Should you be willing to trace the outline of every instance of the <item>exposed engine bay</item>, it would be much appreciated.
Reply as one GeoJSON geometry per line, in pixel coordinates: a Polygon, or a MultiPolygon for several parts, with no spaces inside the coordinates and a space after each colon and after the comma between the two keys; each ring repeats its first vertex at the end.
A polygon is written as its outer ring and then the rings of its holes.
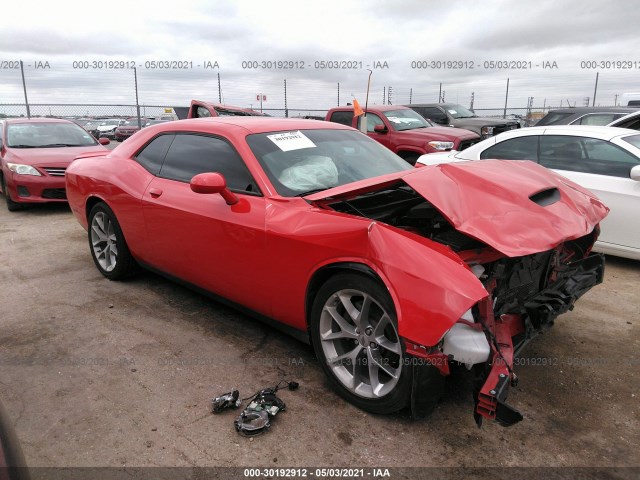
{"type": "MultiPolygon", "coordinates": [[[[598,227],[582,237],[564,242],[552,249],[518,257],[508,257],[483,242],[457,230],[431,203],[404,182],[399,182],[383,189],[326,203],[326,207],[340,212],[372,219],[419,235],[449,247],[470,267],[489,295],[464,314],[445,335],[437,346],[407,345],[407,354],[429,359],[442,375],[449,375],[449,362],[459,362],[477,374],[474,395],[476,406],[474,415],[479,426],[483,418],[494,419],[506,426],[522,421],[522,414],[505,403],[509,385],[515,385],[518,380],[513,370],[513,358],[528,342],[544,329],[552,326],[557,316],[573,308],[573,303],[591,288],[602,282],[604,274],[604,255],[591,253],[591,248],[598,236],[598,227]]],[[[556,189],[551,189],[529,198],[544,208],[560,200],[560,194],[556,189]]],[[[415,417],[425,411],[424,402],[433,402],[432,398],[424,400],[421,407],[421,398],[411,398],[415,417]]],[[[430,374],[416,370],[413,382],[434,385],[426,380],[430,374]]]]}

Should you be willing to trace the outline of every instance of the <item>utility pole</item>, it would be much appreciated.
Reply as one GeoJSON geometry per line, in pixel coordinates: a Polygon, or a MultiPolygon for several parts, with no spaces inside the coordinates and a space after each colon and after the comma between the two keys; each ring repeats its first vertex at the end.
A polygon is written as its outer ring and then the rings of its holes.
{"type": "Polygon", "coordinates": [[[135,67],[133,68],[134,72],[134,82],[135,88],[136,106],[136,110],[138,123],[138,127],[141,131],[142,127],[142,124],[140,114],[140,110],[138,93],[137,72],[137,68],[135,67]]]}
{"type": "Polygon", "coordinates": [[[285,114],[285,118],[288,118],[287,98],[287,81],[288,80],[284,79],[284,98],[285,114]]]}
{"type": "Polygon", "coordinates": [[[596,77],[594,91],[593,97],[592,106],[595,106],[596,96],[598,84],[599,72],[597,72],[596,75],[596,77]]]}
{"type": "Polygon", "coordinates": [[[340,106],[340,84],[338,81],[337,86],[337,106],[340,106]]]}
{"type": "Polygon", "coordinates": [[[470,110],[473,111],[474,105],[474,100],[475,92],[473,92],[471,93],[470,106],[470,110]]]}
{"type": "Polygon", "coordinates": [[[28,102],[26,86],[25,78],[24,73],[23,62],[24,61],[20,60],[20,64],[22,79],[23,88],[25,101],[26,110],[27,114],[27,118],[30,119],[30,107],[28,102]]]}
{"type": "Polygon", "coordinates": [[[618,96],[620,95],[616,94],[615,93],[614,106],[618,106],[618,96]]]}
{"type": "Polygon", "coordinates": [[[383,100],[382,104],[384,105],[386,100],[386,87],[383,87],[383,100]]]}
{"type": "Polygon", "coordinates": [[[412,104],[412,88],[410,88],[409,100],[409,104],[412,104]]]}
{"type": "Polygon", "coordinates": [[[371,69],[368,69],[369,73],[367,87],[365,103],[365,108],[363,120],[361,123],[361,132],[362,130],[365,134],[367,130],[367,120],[368,100],[370,88],[370,81],[372,73],[373,73],[371,69]]]}
{"type": "Polygon", "coordinates": [[[505,99],[505,104],[503,114],[503,118],[506,118],[507,105],[508,101],[509,83],[509,79],[510,80],[508,77],[507,81],[505,99]]]}
{"type": "Polygon", "coordinates": [[[438,99],[439,97],[438,103],[443,103],[442,100],[442,83],[440,83],[439,86],[439,95],[438,99]]]}
{"type": "Polygon", "coordinates": [[[219,99],[219,103],[222,103],[221,90],[221,85],[220,74],[218,71],[217,75],[218,87],[219,99]]]}
{"type": "Polygon", "coordinates": [[[387,90],[387,103],[388,105],[392,105],[392,88],[390,85],[387,90]]]}

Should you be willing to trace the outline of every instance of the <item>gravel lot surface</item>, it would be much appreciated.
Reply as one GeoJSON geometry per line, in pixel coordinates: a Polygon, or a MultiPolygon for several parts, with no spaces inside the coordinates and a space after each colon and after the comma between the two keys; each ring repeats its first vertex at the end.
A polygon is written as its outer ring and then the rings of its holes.
{"type": "Polygon", "coordinates": [[[14,423],[29,466],[602,466],[639,466],[639,440],[640,262],[608,257],[605,281],[580,300],[575,310],[559,318],[551,331],[531,342],[518,362],[519,386],[511,390],[510,403],[522,411],[526,420],[508,429],[489,422],[478,430],[472,418],[473,403],[468,378],[460,371],[448,384],[446,396],[430,418],[412,423],[405,414],[377,416],[362,412],[332,393],[309,347],[254,320],[148,272],[124,282],[111,282],[100,275],[91,261],[86,234],[65,205],[47,205],[16,213],[9,213],[0,200],[0,396],[14,423]],[[281,391],[288,410],[278,415],[269,433],[251,440],[238,435],[232,425],[237,412],[211,415],[210,399],[235,387],[245,396],[286,378],[300,382],[298,391],[281,391]]]}

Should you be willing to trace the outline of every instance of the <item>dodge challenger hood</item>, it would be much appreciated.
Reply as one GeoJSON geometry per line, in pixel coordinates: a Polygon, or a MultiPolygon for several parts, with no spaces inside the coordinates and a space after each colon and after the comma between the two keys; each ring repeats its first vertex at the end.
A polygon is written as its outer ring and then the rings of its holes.
{"type": "Polygon", "coordinates": [[[550,249],[567,240],[578,238],[589,233],[608,214],[608,208],[591,193],[565,178],[532,162],[523,161],[487,160],[482,162],[465,162],[424,167],[408,173],[402,172],[334,188],[305,197],[309,201],[320,204],[352,198],[386,188],[399,181],[403,181],[429,202],[459,231],[491,246],[505,255],[511,257],[526,255],[550,249]]]}

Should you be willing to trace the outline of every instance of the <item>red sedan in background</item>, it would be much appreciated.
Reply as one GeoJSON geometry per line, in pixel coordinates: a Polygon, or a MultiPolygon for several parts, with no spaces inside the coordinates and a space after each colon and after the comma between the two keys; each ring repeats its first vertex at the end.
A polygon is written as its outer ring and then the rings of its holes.
{"type": "MultiPolygon", "coordinates": [[[[124,141],[135,133],[140,130],[137,117],[131,117],[133,118],[126,119],[123,124],[116,127],[114,134],[114,139],[117,141],[124,141]]],[[[142,128],[146,127],[150,120],[146,118],[141,118],[140,122],[142,126],[142,128]]]]}
{"type": "Polygon", "coordinates": [[[480,380],[476,395],[476,421],[489,417],[509,426],[523,417],[505,402],[510,383],[515,382],[513,355],[603,278],[604,256],[589,253],[608,209],[587,190],[532,162],[488,161],[415,168],[381,145],[353,128],[329,122],[251,117],[228,117],[179,121],[148,127],[105,156],[77,159],[67,170],[67,191],[72,212],[88,233],[89,249],[98,270],[113,281],[134,273],[138,265],[164,274],[250,312],[312,344],[320,364],[338,393],[359,407],[374,413],[390,413],[409,406],[416,418],[425,415],[435,406],[452,362],[475,369],[480,380]]]}
{"type": "Polygon", "coordinates": [[[73,122],[60,119],[21,119],[6,119],[0,125],[0,185],[10,211],[18,210],[29,204],[47,202],[66,202],[65,179],[65,170],[75,157],[81,154],[101,154],[109,151],[102,145],[110,143],[108,139],[97,141],[85,130],[73,122]]]}

